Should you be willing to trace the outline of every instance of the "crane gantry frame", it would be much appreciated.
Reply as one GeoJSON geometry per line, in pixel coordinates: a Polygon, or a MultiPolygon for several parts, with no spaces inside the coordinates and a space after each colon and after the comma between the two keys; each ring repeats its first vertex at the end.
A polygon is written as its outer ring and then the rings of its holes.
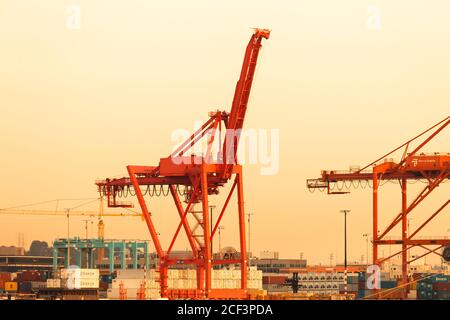
{"type": "MultiPolygon", "coordinates": [[[[414,237],[439,214],[443,211],[450,202],[449,198],[436,210],[414,231],[408,234],[407,217],[413,210],[439,186],[450,179],[450,153],[446,154],[435,153],[430,155],[420,152],[424,147],[450,124],[450,116],[441,121],[398,147],[362,168],[346,172],[338,171],[322,171],[320,179],[307,179],[307,188],[312,189],[326,189],[328,194],[343,194],[349,192],[341,190],[334,191],[332,184],[351,182],[350,186],[355,182],[372,181],[373,205],[373,264],[378,265],[400,254],[402,255],[402,281],[405,288],[408,281],[408,265],[413,262],[432,253],[443,257],[437,251],[450,244],[450,238],[434,238],[418,239],[414,237]],[[402,209],[383,232],[379,232],[379,225],[378,194],[381,181],[398,181],[401,187],[402,203],[402,209]],[[407,188],[407,180],[422,180],[426,182],[425,186],[413,200],[408,205],[407,188]],[[383,245],[402,245],[402,250],[387,257],[378,258],[378,248],[383,245]],[[401,224],[401,240],[387,239],[386,237],[397,224],[401,224]],[[426,253],[408,260],[407,254],[413,247],[418,247],[426,249],[426,253]],[[388,157],[403,148],[403,155],[398,162],[388,157]],[[417,144],[413,150],[408,153],[408,149],[422,137],[425,137],[423,141],[417,144]],[[432,250],[428,246],[438,246],[432,250]]],[[[408,290],[404,290],[405,299],[408,290]]]]}
{"type": "Polygon", "coordinates": [[[116,199],[122,194],[132,194],[131,188],[134,190],[159,258],[161,296],[169,298],[187,298],[232,299],[247,298],[247,263],[242,166],[238,163],[236,155],[240,136],[244,121],[262,39],[269,39],[270,31],[266,29],[255,29],[247,46],[239,79],[237,83],[230,113],[223,111],[209,112],[209,119],[168,157],[161,158],[158,166],[144,166],[128,165],[127,169],[129,177],[96,181],[100,194],[106,196],[109,207],[131,207],[131,203],[121,202],[116,199]],[[144,196],[151,188],[167,186],[175,204],[180,220],[168,249],[164,251],[162,247],[151,215],[144,196]],[[233,194],[237,190],[239,235],[241,258],[235,261],[212,259],[211,244],[233,194]],[[181,290],[169,289],[167,283],[168,267],[179,263],[195,265],[197,272],[197,288],[192,290],[181,290]],[[241,288],[231,289],[212,288],[212,264],[241,263],[241,288]],[[222,187],[234,176],[234,181],[223,205],[219,216],[211,233],[210,228],[212,223],[209,219],[208,206],[209,196],[217,195],[222,187]],[[193,259],[179,259],[171,256],[170,254],[181,228],[185,230],[193,256],[193,259]],[[193,146],[207,136],[207,150],[203,156],[193,155],[193,146]],[[212,150],[213,143],[218,140],[220,146],[223,126],[226,131],[224,141],[215,161],[212,150]],[[179,186],[185,186],[185,208],[179,196],[179,186]],[[201,203],[202,208],[200,217],[193,208],[195,203],[201,203]],[[192,228],[187,218],[189,212],[195,219],[196,225],[192,228]],[[194,234],[199,226],[202,234],[194,234]],[[147,191],[142,191],[141,186],[147,187],[147,191]]]}

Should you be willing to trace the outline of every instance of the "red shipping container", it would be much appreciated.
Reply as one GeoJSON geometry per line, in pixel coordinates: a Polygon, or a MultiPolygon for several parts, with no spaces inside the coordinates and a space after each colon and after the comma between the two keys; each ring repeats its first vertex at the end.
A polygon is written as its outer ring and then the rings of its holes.
{"type": "Polygon", "coordinates": [[[109,287],[109,283],[105,282],[100,282],[99,285],[99,289],[103,291],[107,291],[109,287]]]}
{"type": "Polygon", "coordinates": [[[41,274],[37,271],[24,271],[26,272],[18,273],[17,276],[17,282],[36,281],[41,281],[42,279],[42,278],[41,274]]]}
{"type": "Polygon", "coordinates": [[[0,274],[0,280],[3,280],[7,282],[11,281],[12,280],[11,276],[12,277],[11,273],[3,272],[1,273],[0,274]]]}
{"type": "Polygon", "coordinates": [[[0,279],[0,290],[4,290],[5,284],[6,281],[2,279],[0,279]]]}
{"type": "Polygon", "coordinates": [[[264,283],[262,284],[283,284],[286,282],[287,278],[286,276],[263,276],[262,282],[264,283]]]}
{"type": "Polygon", "coordinates": [[[450,291],[450,283],[448,282],[436,282],[432,284],[432,287],[434,291],[450,291]]]}

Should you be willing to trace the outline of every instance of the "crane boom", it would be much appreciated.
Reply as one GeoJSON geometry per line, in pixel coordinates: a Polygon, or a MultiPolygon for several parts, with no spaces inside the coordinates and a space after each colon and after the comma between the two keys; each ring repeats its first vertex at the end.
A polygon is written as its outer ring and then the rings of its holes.
{"type": "Polygon", "coordinates": [[[263,38],[268,39],[270,35],[270,30],[266,29],[256,29],[247,46],[239,79],[236,85],[235,92],[229,117],[226,122],[227,134],[224,141],[223,150],[223,155],[227,165],[223,176],[226,177],[230,174],[230,168],[236,161],[236,153],[242,128],[244,121],[256,67],[258,57],[261,46],[261,42],[263,38]]]}

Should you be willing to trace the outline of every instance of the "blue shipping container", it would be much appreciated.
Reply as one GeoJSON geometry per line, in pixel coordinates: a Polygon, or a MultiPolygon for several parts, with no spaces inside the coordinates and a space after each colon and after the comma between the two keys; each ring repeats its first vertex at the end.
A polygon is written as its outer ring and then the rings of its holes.
{"type": "Polygon", "coordinates": [[[390,280],[386,281],[381,281],[381,289],[385,289],[394,288],[397,286],[397,281],[393,280],[390,280]]]}
{"type": "Polygon", "coordinates": [[[359,278],[356,276],[348,276],[347,279],[347,283],[350,284],[358,284],[359,282],[359,278]]]}

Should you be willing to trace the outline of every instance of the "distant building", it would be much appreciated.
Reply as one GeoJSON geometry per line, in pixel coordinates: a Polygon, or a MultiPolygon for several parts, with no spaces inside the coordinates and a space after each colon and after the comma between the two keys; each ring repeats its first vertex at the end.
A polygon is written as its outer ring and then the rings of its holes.
{"type": "MultiPolygon", "coordinates": [[[[447,265],[440,266],[424,265],[410,265],[409,268],[409,273],[410,275],[423,273],[435,273],[450,274],[450,271],[447,265]]],[[[402,267],[403,266],[394,264],[395,265],[390,265],[389,268],[390,277],[396,279],[401,279],[402,277],[402,267]]]]}
{"type": "Polygon", "coordinates": [[[256,266],[258,270],[260,270],[264,273],[280,273],[282,269],[295,269],[306,268],[307,261],[303,259],[255,259],[250,262],[252,266],[256,266]]]}
{"type": "Polygon", "coordinates": [[[0,256],[21,256],[25,255],[25,250],[23,247],[7,246],[0,246],[0,256]]]}
{"type": "MultiPolygon", "coordinates": [[[[0,256],[0,272],[14,272],[30,270],[48,271],[48,272],[52,271],[53,265],[53,257],[37,256],[0,256]]],[[[63,266],[64,261],[62,257],[58,257],[58,266],[63,266]]]]}
{"type": "Polygon", "coordinates": [[[279,252],[273,251],[264,251],[260,252],[260,259],[279,259],[279,252]]]}

